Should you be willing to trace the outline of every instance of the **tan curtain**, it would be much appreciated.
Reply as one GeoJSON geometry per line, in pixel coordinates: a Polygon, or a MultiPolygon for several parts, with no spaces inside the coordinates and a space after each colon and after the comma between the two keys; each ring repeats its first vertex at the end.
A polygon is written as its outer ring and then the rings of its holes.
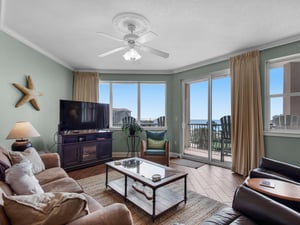
{"type": "Polygon", "coordinates": [[[74,72],[73,75],[73,100],[81,101],[94,102],[98,102],[99,96],[99,77],[98,73],[94,72],[74,72]]]}
{"type": "Polygon", "coordinates": [[[230,66],[232,79],[231,81],[232,91],[231,95],[232,103],[232,157],[232,170],[237,173],[242,175],[247,176],[250,170],[258,166],[259,159],[264,155],[263,130],[260,81],[259,62],[259,51],[254,51],[230,58],[230,66]]]}

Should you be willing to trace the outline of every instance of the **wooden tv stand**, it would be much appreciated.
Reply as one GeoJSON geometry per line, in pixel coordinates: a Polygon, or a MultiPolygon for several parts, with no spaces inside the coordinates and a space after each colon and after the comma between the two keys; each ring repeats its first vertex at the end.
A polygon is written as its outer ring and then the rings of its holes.
{"type": "Polygon", "coordinates": [[[112,132],[108,131],[99,131],[101,132],[93,131],[71,131],[69,132],[65,132],[58,135],[58,150],[61,160],[61,164],[64,169],[68,171],[101,164],[112,160],[112,132]]]}

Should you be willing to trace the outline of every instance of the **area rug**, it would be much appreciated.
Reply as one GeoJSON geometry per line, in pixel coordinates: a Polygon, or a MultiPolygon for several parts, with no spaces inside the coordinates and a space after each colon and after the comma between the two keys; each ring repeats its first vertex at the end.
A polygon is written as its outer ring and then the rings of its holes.
{"type": "Polygon", "coordinates": [[[183,159],[175,159],[170,161],[172,162],[172,163],[183,166],[194,168],[196,169],[206,164],[199,162],[191,160],[183,159]]]}
{"type": "MultiPolygon", "coordinates": [[[[124,199],[118,194],[112,190],[108,188],[107,190],[105,187],[105,174],[104,174],[94,176],[78,180],[78,182],[83,188],[85,192],[93,197],[100,203],[104,206],[106,206],[116,202],[125,203],[130,210],[132,214],[135,225],[170,225],[174,223],[181,223],[187,225],[192,225],[199,224],[207,218],[214,214],[217,211],[226,206],[226,205],[214,200],[204,196],[198,194],[192,191],[187,191],[187,203],[181,203],[176,207],[169,210],[157,217],[153,223],[151,217],[142,210],[133,204],[129,202],[124,202],[124,199]]],[[[120,176],[117,172],[111,171],[109,174],[109,180],[114,179],[120,176]]],[[[179,185],[173,184],[174,187],[170,187],[172,188],[177,189],[183,185],[179,185]]]]}

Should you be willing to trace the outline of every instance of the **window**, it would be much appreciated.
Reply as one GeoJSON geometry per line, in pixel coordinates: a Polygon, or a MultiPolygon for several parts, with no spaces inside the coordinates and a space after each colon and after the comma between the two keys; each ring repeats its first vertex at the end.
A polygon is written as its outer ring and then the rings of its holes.
{"type": "Polygon", "coordinates": [[[100,103],[109,103],[111,107],[110,122],[111,120],[110,127],[118,128],[122,126],[122,121],[124,117],[134,117],[139,124],[144,127],[166,127],[166,115],[165,111],[166,107],[166,84],[161,82],[157,83],[137,82],[127,82],[129,83],[121,82],[105,82],[99,84],[99,99],[100,103]]]}
{"type": "Polygon", "coordinates": [[[274,132],[291,133],[300,133],[300,56],[296,57],[295,56],[289,58],[273,60],[267,63],[267,85],[266,92],[267,90],[266,109],[266,125],[265,123],[266,130],[274,132]]]}

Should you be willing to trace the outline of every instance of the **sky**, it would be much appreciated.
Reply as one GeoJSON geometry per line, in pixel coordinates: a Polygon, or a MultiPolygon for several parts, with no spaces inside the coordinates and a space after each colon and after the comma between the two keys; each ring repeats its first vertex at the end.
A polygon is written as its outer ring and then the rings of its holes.
{"type": "MultiPolygon", "coordinates": [[[[283,67],[278,67],[280,68],[274,68],[270,69],[270,95],[275,94],[281,94],[283,93],[284,75],[283,67]]],[[[281,97],[276,97],[272,98],[271,97],[270,108],[270,117],[271,121],[274,115],[278,115],[283,114],[283,98],[281,97]]]]}
{"type": "MultiPolygon", "coordinates": [[[[140,85],[141,97],[140,101],[141,103],[141,119],[150,119],[152,120],[165,115],[165,93],[166,91],[165,84],[150,84],[152,83],[146,84],[145,83],[140,85]]],[[[112,85],[114,98],[113,101],[113,108],[126,108],[132,111],[132,116],[137,118],[137,91],[138,85],[131,83],[125,84],[127,83],[117,84],[116,83],[112,85]]],[[[100,103],[109,103],[109,84],[100,84],[100,103]]]]}
{"type": "MultiPolygon", "coordinates": [[[[231,114],[230,83],[230,77],[230,76],[212,79],[212,120],[219,120],[222,116],[231,114]]],[[[208,81],[203,81],[199,82],[195,82],[190,85],[190,120],[207,120],[208,116],[208,81]]]]}

